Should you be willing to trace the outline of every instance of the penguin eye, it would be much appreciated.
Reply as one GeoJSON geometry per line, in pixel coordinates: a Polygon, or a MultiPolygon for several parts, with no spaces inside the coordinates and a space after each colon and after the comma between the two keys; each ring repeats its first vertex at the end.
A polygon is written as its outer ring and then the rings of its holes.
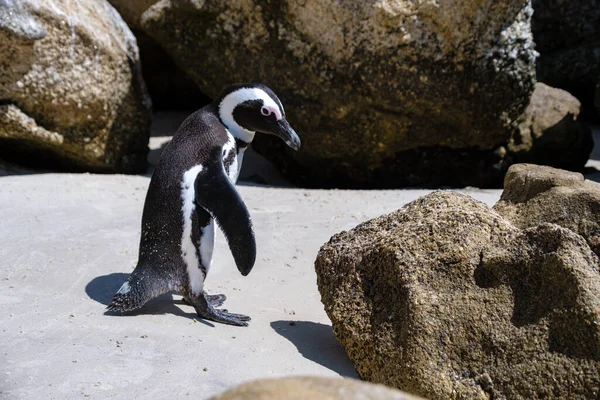
{"type": "Polygon", "coordinates": [[[267,116],[271,115],[271,110],[269,110],[269,109],[265,107],[261,107],[261,114],[265,116],[267,116]]]}

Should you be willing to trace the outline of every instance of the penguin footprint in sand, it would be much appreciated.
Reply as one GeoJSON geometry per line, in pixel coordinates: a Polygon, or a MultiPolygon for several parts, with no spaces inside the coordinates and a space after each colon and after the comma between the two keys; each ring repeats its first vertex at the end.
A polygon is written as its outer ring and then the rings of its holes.
{"type": "Polygon", "coordinates": [[[181,125],[159,159],[151,180],[144,205],[138,263],[134,271],[111,300],[108,309],[122,312],[137,309],[154,297],[173,290],[178,292],[194,307],[201,318],[232,325],[247,326],[250,317],[217,309],[226,300],[224,295],[209,295],[204,290],[204,282],[211,266],[216,222],[224,233],[239,271],[245,276],[252,270],[256,256],[256,246],[250,215],[235,187],[245,149],[250,145],[256,132],[276,135],[296,151],[300,146],[300,140],[285,118],[283,106],[275,94],[266,86],[259,84],[238,84],[225,89],[212,103],[189,116],[181,125]]]}

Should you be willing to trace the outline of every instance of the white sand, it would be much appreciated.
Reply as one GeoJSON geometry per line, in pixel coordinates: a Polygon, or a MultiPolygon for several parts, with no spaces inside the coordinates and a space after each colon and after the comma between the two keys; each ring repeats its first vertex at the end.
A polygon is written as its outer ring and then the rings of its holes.
{"type": "MultiPolygon", "coordinates": [[[[143,201],[149,181],[149,176],[73,174],[29,174],[0,177],[0,398],[93,398],[204,398],[251,379],[291,375],[356,376],[350,361],[334,338],[330,324],[320,301],[313,264],[319,247],[334,234],[376,216],[392,211],[430,191],[423,190],[369,191],[333,191],[251,186],[241,182],[239,189],[252,215],[257,236],[258,260],[250,275],[244,278],[238,273],[222,235],[218,235],[215,260],[206,284],[209,292],[227,294],[226,309],[252,316],[251,325],[245,329],[197,320],[193,307],[182,304],[179,296],[169,294],[154,300],[134,315],[120,316],[105,314],[105,305],[135,266],[143,201]]],[[[270,182],[282,178],[258,157],[249,157],[243,177],[259,175],[270,182]]],[[[491,205],[499,199],[500,190],[461,190],[491,205]]],[[[152,139],[155,146],[161,139],[152,139]]]]}

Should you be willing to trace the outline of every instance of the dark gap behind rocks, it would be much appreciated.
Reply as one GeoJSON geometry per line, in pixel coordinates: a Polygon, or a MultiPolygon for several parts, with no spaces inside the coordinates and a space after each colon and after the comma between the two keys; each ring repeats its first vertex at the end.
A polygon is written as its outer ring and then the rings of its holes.
{"type": "Polygon", "coordinates": [[[195,111],[210,103],[212,99],[204,94],[187,74],[179,68],[164,49],[144,32],[134,29],[133,32],[137,39],[142,67],[142,74],[152,101],[154,111],[181,110],[195,111]]]}

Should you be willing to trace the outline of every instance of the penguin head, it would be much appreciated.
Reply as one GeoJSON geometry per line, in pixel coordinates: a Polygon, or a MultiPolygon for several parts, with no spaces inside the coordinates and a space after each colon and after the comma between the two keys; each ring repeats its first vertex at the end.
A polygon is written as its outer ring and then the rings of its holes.
{"type": "Polygon", "coordinates": [[[221,121],[235,137],[250,144],[256,132],[275,135],[279,137],[290,147],[295,150],[299,150],[301,143],[299,137],[287,121],[283,107],[280,101],[273,91],[264,85],[255,83],[232,85],[223,91],[215,100],[221,121]]]}

